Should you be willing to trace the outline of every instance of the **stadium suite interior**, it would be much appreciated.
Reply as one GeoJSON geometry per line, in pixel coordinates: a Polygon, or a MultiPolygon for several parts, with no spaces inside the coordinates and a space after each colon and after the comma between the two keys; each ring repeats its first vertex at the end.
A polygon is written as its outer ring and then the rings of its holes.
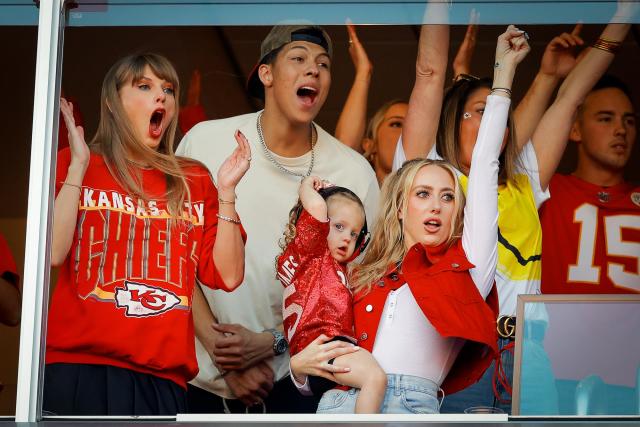
{"type": "MultiPolygon", "coordinates": [[[[135,51],[154,51],[165,55],[172,60],[178,71],[182,85],[182,103],[186,102],[186,91],[192,71],[197,68],[202,74],[201,102],[209,119],[222,118],[253,111],[261,105],[245,93],[244,83],[258,56],[260,42],[270,27],[91,27],[66,29],[62,83],[66,95],[76,99],[84,119],[86,136],[92,136],[97,126],[101,81],[107,69],[117,58],[135,51]]],[[[3,201],[0,211],[0,232],[4,234],[13,252],[20,272],[23,266],[34,86],[37,27],[0,26],[0,37],[4,53],[0,68],[0,79],[3,83],[4,102],[0,102],[0,115],[3,119],[0,134],[4,152],[0,158],[0,196],[3,201]]],[[[418,26],[358,26],[358,34],[374,66],[368,105],[370,115],[385,101],[396,98],[408,99],[413,82],[415,58],[419,30],[418,26]]],[[[355,73],[347,50],[347,34],[345,26],[328,26],[328,30],[334,42],[334,56],[332,68],[332,87],[328,98],[316,122],[328,131],[333,131],[355,73]]],[[[5,386],[0,395],[0,415],[14,415],[18,354],[19,327],[10,328],[0,325],[0,382],[5,386]]],[[[531,36],[532,52],[519,69],[515,80],[514,97],[517,101],[522,97],[537,71],[540,58],[547,43],[556,35],[572,29],[572,25],[523,25],[531,36]]],[[[640,60],[640,39],[636,25],[609,71],[629,84],[637,109],[640,90],[640,82],[637,77],[637,65],[640,60]]],[[[481,26],[471,73],[480,76],[491,75],[496,38],[504,26],[481,26]]],[[[640,144],[636,144],[627,171],[627,180],[640,182],[640,144]]],[[[560,166],[560,172],[570,172],[575,164],[575,148],[570,144],[560,166]]],[[[465,26],[454,26],[452,33],[450,60],[464,37],[465,26]]],[[[587,45],[595,41],[603,26],[590,24],[583,29],[582,35],[587,45]]]]}

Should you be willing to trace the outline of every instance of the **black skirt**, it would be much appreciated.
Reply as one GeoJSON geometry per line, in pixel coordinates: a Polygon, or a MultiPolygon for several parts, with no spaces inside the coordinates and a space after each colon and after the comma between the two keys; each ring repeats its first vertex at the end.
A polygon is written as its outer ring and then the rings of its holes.
{"type": "Polygon", "coordinates": [[[43,415],[92,415],[96,416],[107,415],[173,415],[186,412],[186,391],[173,381],[123,368],[105,365],[54,363],[45,365],[45,374],[43,398],[43,415]]]}

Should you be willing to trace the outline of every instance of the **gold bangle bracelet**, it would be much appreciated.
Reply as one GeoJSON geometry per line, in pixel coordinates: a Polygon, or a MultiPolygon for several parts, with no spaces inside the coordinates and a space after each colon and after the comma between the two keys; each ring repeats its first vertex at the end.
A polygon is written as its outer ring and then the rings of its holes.
{"type": "Polygon", "coordinates": [[[614,54],[614,56],[617,52],[617,50],[610,47],[606,45],[595,43],[592,47],[599,50],[609,53],[614,54]]]}
{"type": "Polygon", "coordinates": [[[604,42],[612,44],[621,45],[622,43],[622,41],[613,40],[604,38],[600,38],[597,40],[600,40],[604,42]]]}
{"type": "Polygon", "coordinates": [[[621,41],[616,41],[600,38],[591,46],[594,48],[610,53],[615,54],[619,51],[621,47],[621,41]]]}
{"type": "Polygon", "coordinates": [[[230,201],[222,199],[223,198],[218,197],[218,200],[220,204],[235,204],[235,200],[230,201]]]}

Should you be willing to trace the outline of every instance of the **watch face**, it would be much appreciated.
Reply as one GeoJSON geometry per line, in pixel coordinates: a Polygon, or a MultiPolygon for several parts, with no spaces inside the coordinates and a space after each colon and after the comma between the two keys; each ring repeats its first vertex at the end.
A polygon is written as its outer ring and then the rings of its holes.
{"type": "Polygon", "coordinates": [[[287,340],[283,338],[278,340],[275,347],[276,349],[276,354],[281,354],[285,352],[287,350],[288,346],[287,340]]]}

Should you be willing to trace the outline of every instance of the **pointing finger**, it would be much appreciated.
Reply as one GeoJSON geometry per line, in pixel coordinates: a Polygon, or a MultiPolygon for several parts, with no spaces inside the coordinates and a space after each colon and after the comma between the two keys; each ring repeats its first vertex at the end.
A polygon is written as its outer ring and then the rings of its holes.
{"type": "Polygon", "coordinates": [[[578,37],[579,37],[583,27],[583,25],[582,23],[578,23],[574,28],[571,33],[571,35],[578,37]]]}

